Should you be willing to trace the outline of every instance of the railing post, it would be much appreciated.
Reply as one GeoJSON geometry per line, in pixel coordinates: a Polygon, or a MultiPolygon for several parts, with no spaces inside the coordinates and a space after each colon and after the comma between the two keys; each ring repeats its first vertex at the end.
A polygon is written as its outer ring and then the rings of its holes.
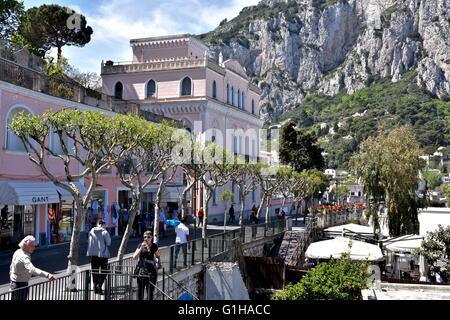
{"type": "MultiPolygon", "coordinates": [[[[108,274],[106,274],[106,280],[105,296],[105,300],[111,300],[111,283],[112,277],[108,274]]],[[[100,270],[100,272],[103,272],[103,270],[100,270]]]]}
{"type": "Polygon", "coordinates": [[[222,236],[222,249],[221,253],[225,251],[225,232],[222,236]]]}
{"type": "Polygon", "coordinates": [[[211,249],[212,245],[212,239],[208,239],[208,260],[212,259],[211,258],[212,248],[211,249]]]}
{"type": "Polygon", "coordinates": [[[205,239],[202,238],[202,245],[201,254],[202,258],[201,259],[202,263],[204,263],[204,253],[205,243],[205,239]]]}
{"type": "Polygon", "coordinates": [[[173,244],[170,248],[170,256],[169,260],[170,262],[169,271],[171,275],[173,272],[174,260],[175,256],[174,258],[174,247],[173,244]]]}
{"type": "Polygon", "coordinates": [[[191,251],[192,249],[192,254],[191,265],[194,265],[195,263],[195,254],[196,244],[196,240],[193,240],[192,242],[191,251]]]}
{"type": "MultiPolygon", "coordinates": [[[[162,281],[163,285],[162,284],[163,290],[161,291],[166,292],[165,287],[165,270],[164,267],[162,271],[163,277],[162,281]]],[[[162,298],[164,300],[165,300],[165,296],[163,293],[162,298]]]]}
{"type": "Polygon", "coordinates": [[[89,300],[89,293],[90,279],[90,275],[89,277],[90,270],[86,270],[85,273],[85,281],[84,296],[84,300],[89,300]]]}

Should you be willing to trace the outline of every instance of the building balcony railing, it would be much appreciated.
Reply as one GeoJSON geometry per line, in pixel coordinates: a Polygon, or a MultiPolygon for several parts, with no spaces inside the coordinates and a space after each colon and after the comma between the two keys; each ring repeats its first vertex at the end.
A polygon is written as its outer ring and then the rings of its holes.
{"type": "Polygon", "coordinates": [[[36,71],[20,65],[0,57],[0,80],[9,83],[28,89],[46,94],[55,97],[106,110],[125,114],[129,113],[142,116],[148,121],[155,122],[160,122],[164,119],[171,120],[166,117],[142,110],[139,105],[133,102],[121,100],[92,89],[86,88],[70,78],[56,77],[50,77],[45,74],[36,71]]]}
{"type": "Polygon", "coordinates": [[[181,58],[174,60],[158,60],[146,62],[134,62],[128,63],[108,61],[102,63],[101,70],[101,74],[120,74],[124,73],[145,72],[160,71],[169,70],[186,69],[206,67],[209,61],[204,61],[206,60],[202,58],[196,59],[186,59],[181,58]]]}

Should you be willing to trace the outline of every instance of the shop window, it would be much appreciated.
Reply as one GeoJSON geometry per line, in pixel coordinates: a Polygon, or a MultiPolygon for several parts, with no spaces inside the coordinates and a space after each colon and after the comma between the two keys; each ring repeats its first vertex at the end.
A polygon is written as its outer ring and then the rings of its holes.
{"type": "Polygon", "coordinates": [[[123,85],[120,81],[116,83],[114,89],[114,97],[117,99],[123,99],[123,85]]]}
{"type": "Polygon", "coordinates": [[[24,115],[31,115],[31,113],[28,109],[21,107],[18,107],[11,109],[7,118],[6,135],[6,149],[10,151],[22,152],[26,152],[26,149],[21,139],[10,129],[9,130],[9,125],[12,121],[14,117],[22,112],[23,112],[24,115]]]}
{"type": "Polygon", "coordinates": [[[190,78],[189,77],[185,77],[182,81],[181,90],[181,96],[188,96],[192,95],[192,89],[191,87],[192,83],[190,78]]]}
{"type": "Polygon", "coordinates": [[[147,98],[151,98],[156,96],[156,84],[154,80],[149,80],[147,84],[147,89],[146,96],[147,98]]]}

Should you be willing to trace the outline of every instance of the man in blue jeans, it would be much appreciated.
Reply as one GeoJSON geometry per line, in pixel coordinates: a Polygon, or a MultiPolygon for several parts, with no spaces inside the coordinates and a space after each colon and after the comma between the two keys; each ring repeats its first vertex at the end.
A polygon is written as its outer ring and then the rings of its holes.
{"type": "Polygon", "coordinates": [[[187,257],[188,241],[190,240],[189,233],[189,228],[185,225],[186,221],[186,218],[181,218],[181,221],[175,229],[176,233],[176,237],[175,244],[176,242],[175,254],[173,262],[173,266],[174,270],[176,267],[176,263],[180,249],[182,249],[183,253],[183,266],[187,268],[187,257]]]}

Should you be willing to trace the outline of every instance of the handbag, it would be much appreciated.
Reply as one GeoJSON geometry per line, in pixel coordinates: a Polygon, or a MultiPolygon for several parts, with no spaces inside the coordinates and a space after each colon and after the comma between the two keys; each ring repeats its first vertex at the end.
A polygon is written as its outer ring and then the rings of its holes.
{"type": "Polygon", "coordinates": [[[146,267],[145,266],[143,261],[141,260],[140,259],[136,266],[133,272],[133,277],[136,278],[139,276],[146,275],[148,275],[148,272],[146,267]]]}

